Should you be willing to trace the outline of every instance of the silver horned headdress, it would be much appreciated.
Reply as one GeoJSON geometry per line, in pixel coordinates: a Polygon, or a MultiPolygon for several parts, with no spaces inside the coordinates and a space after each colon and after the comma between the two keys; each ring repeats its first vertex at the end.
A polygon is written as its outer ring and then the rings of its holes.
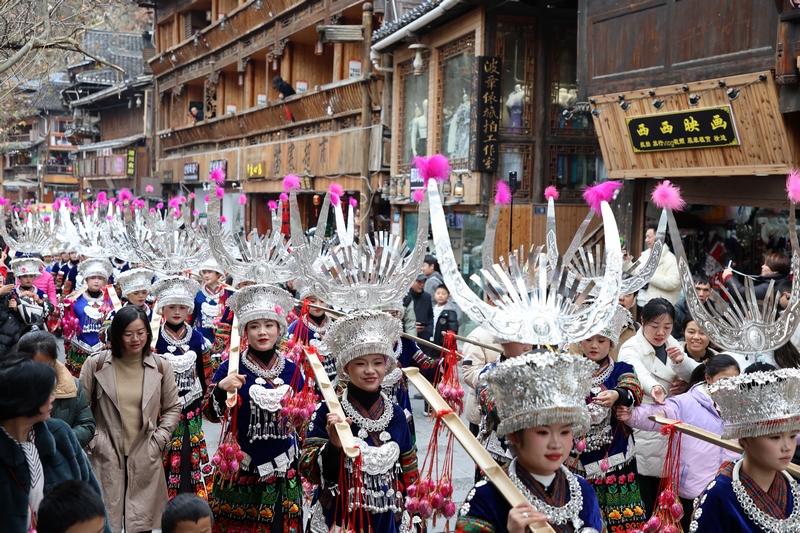
{"type": "Polygon", "coordinates": [[[327,228],[328,211],[330,206],[330,194],[325,196],[315,234],[311,242],[307,242],[303,234],[295,191],[292,189],[290,197],[293,253],[297,262],[298,270],[310,292],[329,304],[346,309],[376,309],[405,296],[420,271],[426,250],[428,227],[428,203],[425,199],[419,207],[419,221],[414,250],[409,250],[405,241],[387,232],[378,232],[362,235],[359,243],[324,247],[323,238],[327,228]]]}
{"type": "Polygon", "coordinates": [[[59,213],[59,235],[61,239],[73,245],[80,255],[96,258],[108,258],[110,254],[106,244],[109,233],[106,226],[107,218],[112,212],[113,206],[94,205],[87,208],[87,204],[81,204],[80,208],[73,214],[68,206],[62,204],[59,213]]]}
{"type": "Polygon", "coordinates": [[[287,242],[281,232],[281,203],[271,214],[273,231],[259,236],[257,229],[253,229],[247,239],[238,234],[233,234],[220,223],[220,202],[216,194],[210,194],[208,206],[208,238],[212,253],[218,264],[237,278],[248,279],[260,284],[273,284],[287,281],[297,277],[296,267],[287,242]]]}
{"type": "Polygon", "coordinates": [[[336,356],[337,373],[341,378],[347,364],[358,357],[375,354],[381,354],[387,357],[387,373],[392,371],[397,363],[394,351],[394,344],[400,337],[402,330],[402,324],[399,320],[382,311],[366,310],[358,310],[338,319],[329,326],[324,339],[325,346],[336,356]]]}
{"type": "Polygon", "coordinates": [[[768,372],[756,372],[719,380],[709,386],[709,393],[719,409],[723,423],[722,439],[736,439],[769,435],[784,432],[800,432],[800,369],[782,369],[768,372]]]}
{"type": "Polygon", "coordinates": [[[480,380],[486,384],[490,395],[494,400],[500,420],[497,433],[502,436],[527,428],[553,424],[572,424],[574,436],[586,433],[590,423],[589,413],[586,407],[586,398],[590,393],[592,375],[598,365],[581,356],[537,350],[504,361],[483,375],[480,380]]]}
{"type": "Polygon", "coordinates": [[[155,311],[160,314],[164,307],[171,305],[180,305],[188,307],[190,314],[194,309],[194,304],[197,293],[200,289],[200,284],[190,278],[180,275],[163,277],[152,285],[152,293],[156,299],[156,306],[155,311]]]}
{"type": "Polygon", "coordinates": [[[578,280],[568,284],[569,274],[564,264],[569,262],[559,256],[556,242],[554,208],[552,198],[548,204],[548,220],[553,220],[552,229],[548,230],[546,254],[542,249],[533,247],[522,265],[516,255],[509,255],[508,264],[501,258],[500,263],[481,270],[483,281],[476,275],[470,278],[483,289],[494,305],[487,304],[473,293],[462,276],[453,253],[439,193],[435,182],[429,182],[428,187],[434,241],[444,280],[454,300],[471,319],[501,339],[537,345],[553,345],[581,340],[599,333],[614,316],[620,294],[622,259],[617,225],[610,207],[604,201],[601,207],[605,229],[605,270],[601,287],[593,303],[585,307],[580,307],[595,286],[592,282],[580,291],[578,280]]]}
{"type": "Polygon", "coordinates": [[[152,281],[154,276],[154,272],[148,269],[142,268],[134,268],[124,272],[117,276],[116,280],[120,287],[122,296],[126,296],[134,292],[142,290],[146,290],[150,291],[152,287],[152,281]]]}
{"type": "Polygon", "coordinates": [[[4,205],[0,203],[0,224],[0,232],[5,242],[12,250],[28,254],[43,252],[54,244],[57,236],[57,227],[55,221],[55,213],[51,216],[43,216],[38,213],[26,210],[22,219],[17,211],[13,211],[8,221],[16,233],[15,238],[7,231],[4,205]]]}
{"type": "Polygon", "coordinates": [[[112,273],[112,266],[108,258],[104,257],[89,257],[81,261],[78,265],[78,270],[84,280],[85,280],[93,276],[99,276],[107,280],[109,279],[112,273]]]}
{"type": "Polygon", "coordinates": [[[294,300],[287,291],[271,285],[258,284],[244,287],[240,289],[227,299],[227,304],[238,319],[240,336],[244,334],[247,323],[259,319],[273,320],[278,324],[281,338],[285,335],[288,327],[287,317],[294,304],[294,300]]]}
{"type": "Polygon", "coordinates": [[[11,260],[10,265],[14,274],[18,278],[27,275],[32,275],[37,277],[41,274],[41,270],[44,266],[43,260],[33,257],[19,257],[11,260]]]}

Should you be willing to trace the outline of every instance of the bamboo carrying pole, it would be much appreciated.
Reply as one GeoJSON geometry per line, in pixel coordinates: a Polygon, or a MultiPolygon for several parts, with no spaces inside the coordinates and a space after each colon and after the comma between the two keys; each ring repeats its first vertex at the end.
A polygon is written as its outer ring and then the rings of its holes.
{"type": "MultiPolygon", "coordinates": [[[[240,361],[241,355],[239,351],[240,343],[240,337],[238,329],[238,319],[235,315],[231,327],[231,336],[228,363],[229,361],[228,375],[239,373],[240,361]]],[[[234,406],[237,400],[236,397],[239,392],[235,389],[227,392],[226,404],[230,409],[234,406]]]]}
{"type": "MultiPolygon", "coordinates": [[[[698,427],[675,420],[667,418],[660,414],[647,417],[652,421],[662,425],[675,425],[674,428],[682,433],[737,453],[744,453],[744,450],[736,441],[723,439],[718,435],[698,427]]],[[[800,466],[790,463],[786,470],[795,478],[800,478],[800,466]]]]}
{"type": "Polygon", "coordinates": [[[109,284],[107,287],[107,291],[115,312],[120,310],[119,309],[123,306],[118,296],[115,288],[113,284],[109,284]]]}
{"type": "MultiPolygon", "coordinates": [[[[506,499],[512,507],[527,501],[523,495],[493,458],[488,453],[464,424],[456,413],[452,412],[449,406],[416,367],[402,369],[408,379],[412,383],[428,402],[434,412],[445,411],[451,411],[441,418],[451,432],[489,479],[506,499]]],[[[534,533],[556,533],[548,523],[540,523],[530,525],[530,530],[534,533]]]]}
{"type": "Polygon", "coordinates": [[[343,420],[335,425],[335,429],[339,437],[345,455],[351,458],[357,457],[360,453],[351,430],[350,425],[346,422],[347,418],[343,410],[339,399],[315,350],[307,350],[305,353],[308,358],[314,372],[315,378],[330,413],[336,414],[343,420]]]}

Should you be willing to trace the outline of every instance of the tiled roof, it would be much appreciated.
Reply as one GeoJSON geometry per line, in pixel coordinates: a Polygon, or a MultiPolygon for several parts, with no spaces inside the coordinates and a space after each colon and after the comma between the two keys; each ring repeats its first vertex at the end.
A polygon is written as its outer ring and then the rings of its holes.
{"type": "Polygon", "coordinates": [[[61,111],[66,113],[66,109],[63,107],[61,95],[61,91],[69,86],[68,84],[47,82],[43,82],[33,98],[33,104],[35,108],[53,111],[61,111]]]}
{"type": "MultiPolygon", "coordinates": [[[[104,67],[75,74],[76,81],[113,84],[124,79],[134,78],[143,74],[145,67],[142,51],[145,43],[141,33],[127,33],[91,30],[84,33],[82,45],[87,52],[91,53],[112,64],[119,66],[124,70],[124,75],[109,67],[104,67]]],[[[84,64],[82,62],[74,66],[84,64]]]]}
{"type": "Polygon", "coordinates": [[[443,0],[426,0],[398,19],[383,26],[372,34],[372,42],[374,43],[386,37],[436,8],[443,0]]]}

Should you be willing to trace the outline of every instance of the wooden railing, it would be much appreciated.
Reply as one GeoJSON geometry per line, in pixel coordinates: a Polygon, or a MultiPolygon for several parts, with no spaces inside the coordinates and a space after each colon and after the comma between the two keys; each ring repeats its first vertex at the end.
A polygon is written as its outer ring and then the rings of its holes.
{"type": "Polygon", "coordinates": [[[360,113],[362,109],[363,88],[366,84],[372,103],[379,102],[377,82],[373,77],[365,79],[349,79],[324,86],[319,89],[296,95],[286,99],[271,102],[265,106],[259,106],[234,114],[225,115],[183,127],[159,131],[162,149],[167,150],[194,144],[223,141],[295,127],[307,122],[320,121],[360,113]],[[287,108],[294,120],[288,119],[287,108]]]}

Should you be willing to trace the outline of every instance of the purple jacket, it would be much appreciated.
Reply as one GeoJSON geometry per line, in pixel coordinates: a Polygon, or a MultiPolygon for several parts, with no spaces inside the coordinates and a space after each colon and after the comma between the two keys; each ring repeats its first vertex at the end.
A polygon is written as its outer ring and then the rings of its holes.
{"type": "MultiPolygon", "coordinates": [[[[657,431],[663,426],[649,420],[647,416],[662,413],[668,418],[679,420],[719,435],[723,432],[723,424],[721,418],[710,398],[698,389],[706,386],[705,382],[694,386],[687,392],[667,399],[664,405],[641,405],[633,409],[631,420],[626,423],[631,427],[644,430],[657,431]]],[[[686,499],[693,499],[700,495],[709,483],[716,478],[720,465],[724,462],[738,459],[741,455],[684,434],[681,439],[680,461],[681,465],[679,496],[686,499]]]]}

